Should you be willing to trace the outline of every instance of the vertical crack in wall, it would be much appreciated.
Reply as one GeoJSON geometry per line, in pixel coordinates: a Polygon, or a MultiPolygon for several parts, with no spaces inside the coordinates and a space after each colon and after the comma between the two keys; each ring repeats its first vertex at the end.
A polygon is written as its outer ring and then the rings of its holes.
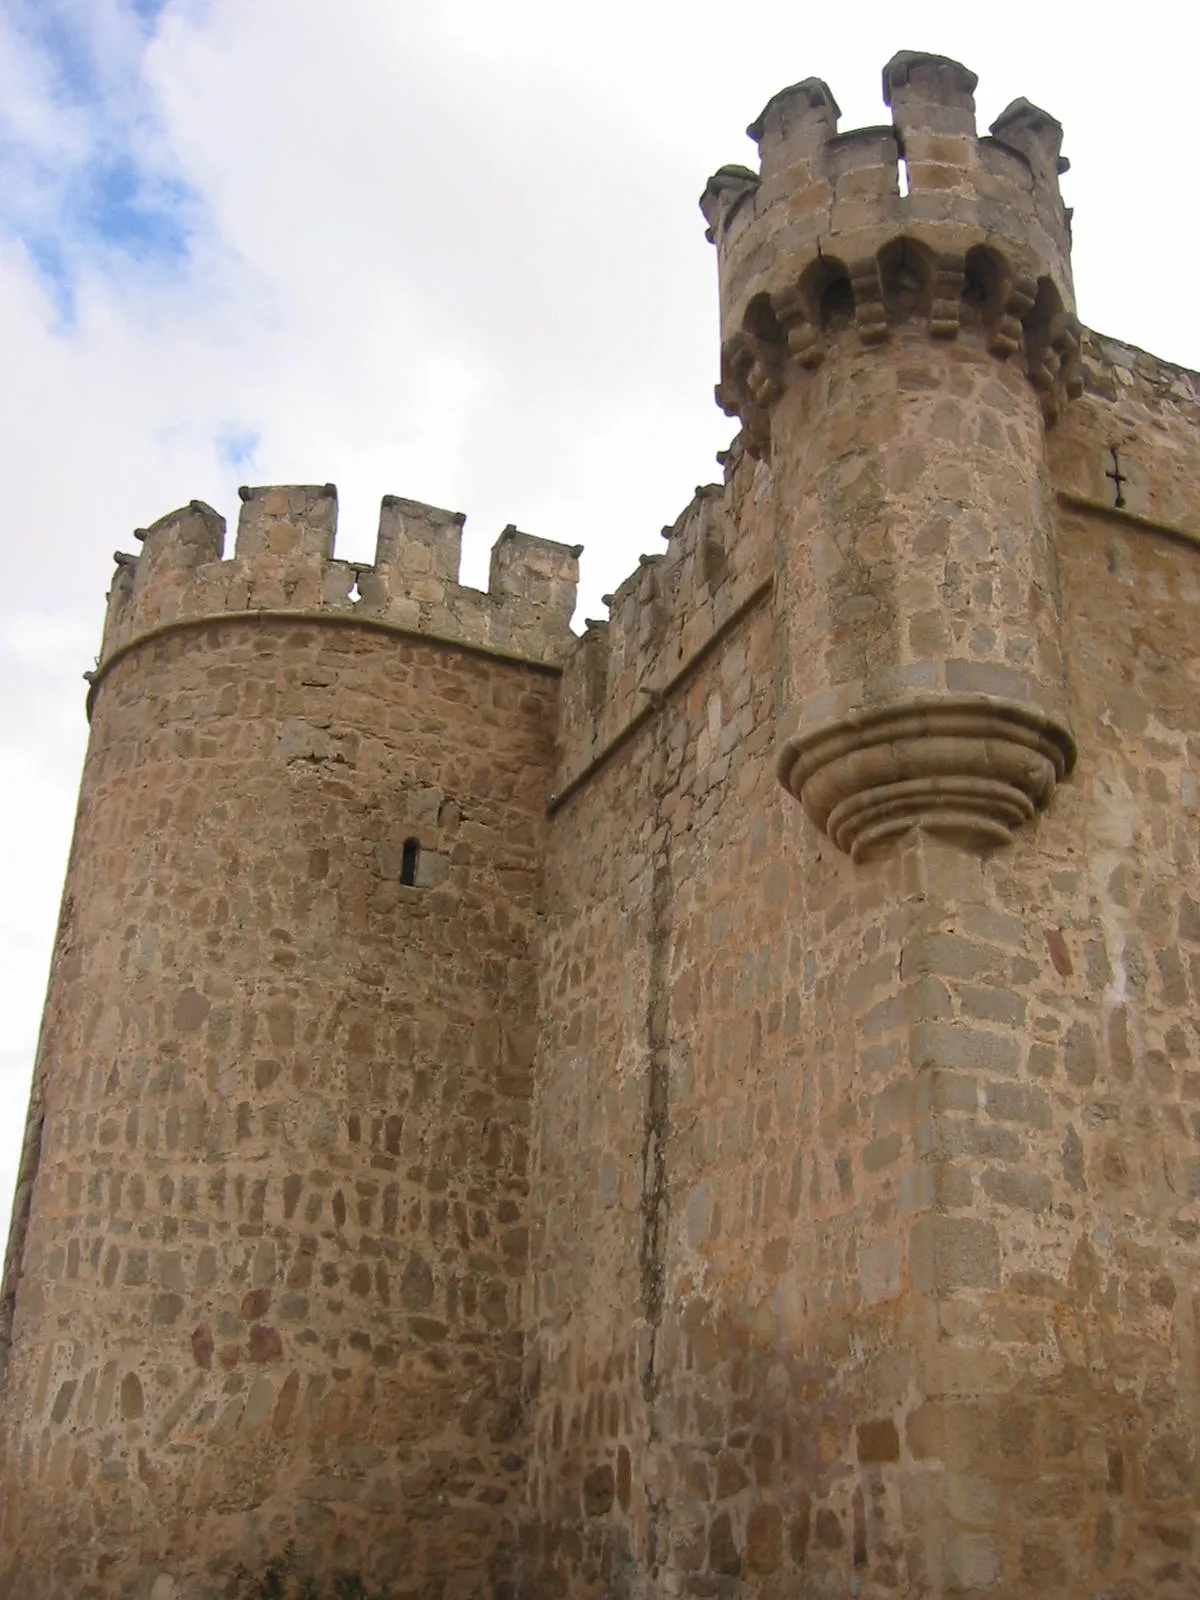
{"type": "Polygon", "coordinates": [[[666,716],[659,716],[659,742],[653,754],[654,824],[648,916],[648,962],[646,1010],[647,1084],[643,1131],[640,1268],[643,1301],[648,1329],[648,1342],[641,1378],[651,1438],[658,1437],[654,1410],[660,1379],[657,1367],[657,1350],[664,1306],[666,1233],[668,1212],[667,1173],[667,1144],[669,1133],[669,1010],[670,910],[673,897],[669,826],[663,815],[663,792],[667,786],[665,754],[666,716]]]}
{"type": "MultiPolygon", "coordinates": [[[[664,814],[663,798],[668,787],[667,715],[659,714],[657,739],[651,754],[651,783],[654,803],[647,919],[647,980],[645,1026],[647,1053],[647,1077],[643,1127],[641,1225],[639,1260],[647,1339],[640,1380],[647,1417],[648,1446],[652,1452],[661,1437],[656,1406],[661,1380],[657,1359],[665,1299],[665,1265],[668,1219],[667,1148],[670,1130],[670,947],[673,892],[670,826],[664,814]]],[[[653,1486],[657,1474],[646,1472],[646,1559],[650,1574],[656,1578],[660,1562],[670,1547],[667,1504],[653,1486]]]]}

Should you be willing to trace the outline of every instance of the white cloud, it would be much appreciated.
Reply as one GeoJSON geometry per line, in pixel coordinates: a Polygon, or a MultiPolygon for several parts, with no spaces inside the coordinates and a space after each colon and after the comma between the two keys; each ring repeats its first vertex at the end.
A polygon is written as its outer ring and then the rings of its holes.
{"type": "Polygon", "coordinates": [[[1066,123],[1081,313],[1088,322],[1181,361],[1200,365],[1200,332],[1178,323],[1176,272],[1166,293],[1148,291],[1159,262],[1189,260],[1195,224],[1179,197],[1190,187],[1189,79],[1196,24],[1171,15],[1174,49],[1160,48],[1166,8],[1144,7],[1118,43],[1096,11],[1084,29],[1065,8],[1008,30],[958,4],[925,7],[919,36],[898,35],[895,7],[813,8],[766,0],[748,14],[705,0],[689,5],[616,0],[595,9],[516,1],[167,0],[150,27],[122,0],[0,0],[0,129],[8,154],[0,199],[0,448],[10,560],[0,611],[0,710],[9,888],[0,918],[5,1020],[0,1036],[0,1209],[8,1199],[83,738],[81,673],[96,650],[111,552],[133,529],[196,495],[234,516],[238,480],[339,482],[345,554],[370,558],[379,495],[396,491],[468,511],[468,574],[480,582],[489,541],[505,522],[586,545],[584,609],[591,613],[688,499],[732,429],[710,401],[716,366],[715,270],[695,201],[709,170],[754,155],[741,131],[776,88],[814,72],[829,79],[849,126],[881,120],[879,67],[903,43],[958,55],[980,73],[981,126],[1020,93],[1046,106],[1066,123]],[[124,161],[138,182],[133,212],[96,219],[106,173],[124,161]],[[254,441],[249,463],[231,464],[222,449],[233,438],[254,441]],[[59,279],[46,276],[51,246],[59,252],[59,279]]]}

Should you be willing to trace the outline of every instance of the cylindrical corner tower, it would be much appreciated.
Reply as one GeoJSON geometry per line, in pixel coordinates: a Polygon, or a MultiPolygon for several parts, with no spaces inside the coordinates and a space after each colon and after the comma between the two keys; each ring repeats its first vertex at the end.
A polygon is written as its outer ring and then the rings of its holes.
{"type": "Polygon", "coordinates": [[[92,727],[37,1069],[31,1132],[5,1282],[10,1338],[0,1414],[4,1490],[0,1591],[11,1600],[252,1595],[288,1562],[330,1594],[335,1575],[419,1590],[432,1572],[454,1593],[504,1594],[521,1457],[519,1446],[526,1122],[532,1049],[534,880],[552,742],[556,657],[568,642],[575,554],[520,534],[505,539],[509,593],[477,594],[456,584],[461,518],[402,500],[385,500],[377,566],[359,569],[333,558],[336,499],[329,488],[244,490],[236,559],[221,561],[224,522],[198,502],[152,526],[140,558],[119,564],[90,704],[92,727]]]}
{"type": "Polygon", "coordinates": [[[982,140],[975,133],[972,72],[945,58],[901,52],[883,71],[894,126],[837,134],[838,108],[825,84],[811,78],[775,96],[749,131],[761,148],[761,174],[725,167],[710,182],[702,202],[719,255],[722,327],[721,404],[742,420],[749,449],[771,458],[776,497],[781,779],[820,827],[858,860],[916,826],[981,847],[1003,842],[1045,802],[1075,757],[1064,693],[1051,497],[1042,434],[1080,384],[1066,217],[1058,189],[1060,125],[1024,101],[1013,103],[982,140]]]}

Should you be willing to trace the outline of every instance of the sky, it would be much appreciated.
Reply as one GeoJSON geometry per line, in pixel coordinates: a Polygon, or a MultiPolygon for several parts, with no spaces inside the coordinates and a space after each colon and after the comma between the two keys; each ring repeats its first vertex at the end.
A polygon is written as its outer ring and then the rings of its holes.
{"type": "Polygon", "coordinates": [[[194,497],[211,502],[235,525],[239,483],[338,483],[341,555],[370,560],[381,495],[394,493],[467,512],[464,580],[485,585],[488,547],[505,524],[584,547],[580,615],[591,616],[715,468],[732,428],[711,400],[717,369],[715,262],[696,203],[707,175],[723,163],[754,161],[744,129],[777,89],[813,74],[830,82],[847,128],[885,121],[879,70],[902,47],[953,55],[977,72],[980,131],[1017,95],[1035,101],[1064,122],[1079,312],[1086,324],[1192,368],[1200,367],[1200,321],[1184,288],[1200,239],[1192,169],[1196,8],[1148,0],[1137,8],[1049,3],[1005,16],[960,4],[822,6],[611,0],[600,6],[527,0],[0,0],[0,462],[8,578],[0,593],[0,782],[5,893],[0,899],[0,1228],[5,1228],[86,733],[82,673],[94,663],[114,549],[136,550],[130,532],[194,497]]]}

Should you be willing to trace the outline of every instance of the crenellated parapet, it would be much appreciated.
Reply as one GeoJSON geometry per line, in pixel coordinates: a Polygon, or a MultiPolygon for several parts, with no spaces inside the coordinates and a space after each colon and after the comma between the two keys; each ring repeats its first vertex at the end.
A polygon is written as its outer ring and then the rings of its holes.
{"type": "Polygon", "coordinates": [[[918,322],[937,340],[955,340],[966,327],[977,328],[996,360],[1021,362],[1039,395],[1047,423],[1056,422],[1067,399],[1081,392],[1079,336],[1069,259],[1069,218],[1059,191],[1062,129],[1055,119],[1023,99],[1011,103],[982,138],[975,131],[974,74],[948,58],[902,51],[884,67],[883,87],[893,124],[838,133],[839,109],[826,83],[812,77],[775,95],[747,131],[759,146],[760,170],[725,166],[710,179],[700,202],[718,251],[722,342],[718,404],[742,421],[748,449],[759,455],[769,449],[772,408],[787,383],[818,367],[843,333],[866,347],[883,345],[903,323],[918,322]]]}
{"type": "Polygon", "coordinates": [[[607,600],[608,619],[590,619],[564,670],[560,700],[558,790],[560,797],[598,760],[662,705],[712,647],[752,606],[768,597],[773,579],[774,550],[768,524],[741,516],[740,507],[750,492],[756,466],[737,446],[724,457],[725,482],[699,486],[679,517],[662,531],[665,542],[663,553],[642,556],[638,566],[607,600]]]}
{"type": "Polygon", "coordinates": [[[506,528],[493,549],[489,589],[482,592],[458,582],[463,515],[389,495],[382,501],[375,560],[371,565],[339,559],[335,554],[337,497],[334,485],[243,488],[234,557],[224,560],[225,520],[209,506],[196,500],[140,531],[141,555],[117,554],[98,671],[135,640],[165,627],[208,618],[279,613],[363,620],[539,663],[558,666],[570,651],[580,550],[506,528]]]}

